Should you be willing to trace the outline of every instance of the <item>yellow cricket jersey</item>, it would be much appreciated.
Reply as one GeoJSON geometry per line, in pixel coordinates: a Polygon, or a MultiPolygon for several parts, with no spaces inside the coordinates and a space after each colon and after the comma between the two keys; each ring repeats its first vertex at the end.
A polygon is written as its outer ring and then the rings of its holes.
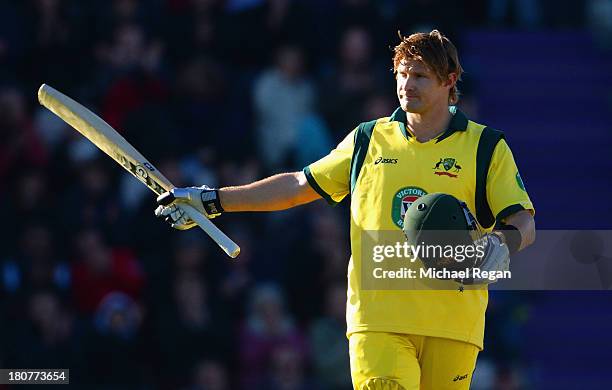
{"type": "Polygon", "coordinates": [[[519,174],[512,154],[501,132],[468,120],[462,112],[451,107],[452,119],[445,133],[425,143],[418,142],[406,129],[406,113],[399,107],[391,116],[363,123],[350,133],[329,155],[306,167],[304,171],[311,186],[332,205],[351,193],[350,222],[352,254],[348,269],[347,334],[363,331],[391,332],[448,338],[468,342],[483,348],[484,316],[488,300],[487,288],[459,290],[432,291],[368,290],[361,289],[361,235],[362,231],[401,229],[405,212],[412,202],[424,194],[438,192],[451,194],[465,202],[485,230],[492,230],[495,222],[523,209],[534,210],[519,174]]]}

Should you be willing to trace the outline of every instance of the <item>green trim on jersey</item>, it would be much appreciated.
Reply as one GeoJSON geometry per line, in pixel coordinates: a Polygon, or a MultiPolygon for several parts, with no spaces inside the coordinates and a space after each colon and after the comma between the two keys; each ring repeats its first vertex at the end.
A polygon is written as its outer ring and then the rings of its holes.
{"type": "Polygon", "coordinates": [[[457,110],[455,106],[451,106],[450,110],[453,114],[449,126],[445,132],[441,136],[437,138],[436,143],[438,143],[445,139],[449,137],[457,131],[466,131],[468,124],[468,119],[462,111],[457,110]]]}
{"type": "Polygon", "coordinates": [[[500,140],[504,138],[503,132],[489,127],[484,127],[478,143],[476,162],[476,182],[475,197],[476,217],[480,225],[485,228],[488,228],[494,224],[495,218],[490,208],[487,198],[487,193],[486,186],[489,169],[494,150],[500,140]]]}
{"type": "Polygon", "coordinates": [[[376,124],[377,120],[366,122],[360,124],[355,132],[354,148],[351,161],[350,174],[350,191],[352,194],[367,153],[373,131],[376,124]]]}
{"type": "Polygon", "coordinates": [[[401,107],[398,107],[392,114],[390,117],[390,121],[393,122],[398,122],[399,124],[400,129],[402,133],[406,138],[410,138],[411,136],[409,132],[407,131],[406,126],[406,114],[401,107]]]}
{"type": "Polygon", "coordinates": [[[500,211],[496,217],[496,221],[500,222],[507,217],[515,213],[526,209],[523,206],[519,204],[515,204],[507,207],[500,211]]]}
{"type": "MultiPolygon", "coordinates": [[[[458,110],[456,106],[449,106],[449,112],[452,114],[450,123],[445,131],[436,141],[437,143],[447,138],[457,131],[466,131],[468,126],[468,119],[462,111],[458,110]]],[[[400,128],[406,138],[410,138],[411,136],[406,127],[406,112],[399,106],[393,113],[390,118],[390,121],[399,122],[400,128]]]]}
{"type": "Polygon", "coordinates": [[[318,184],[314,178],[310,170],[310,166],[306,166],[303,170],[307,180],[310,185],[321,197],[327,201],[327,203],[333,206],[335,206],[339,203],[332,199],[330,195],[325,192],[318,184]]]}

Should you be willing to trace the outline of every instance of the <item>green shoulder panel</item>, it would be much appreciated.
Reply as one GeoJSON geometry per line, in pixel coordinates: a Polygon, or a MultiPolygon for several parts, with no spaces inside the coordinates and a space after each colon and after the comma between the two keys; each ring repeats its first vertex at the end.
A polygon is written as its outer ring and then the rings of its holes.
{"type": "Polygon", "coordinates": [[[353,193],[358,177],[367,154],[372,134],[378,120],[375,120],[367,122],[361,123],[357,128],[355,132],[354,148],[350,168],[350,192],[353,193]]]}
{"type": "Polygon", "coordinates": [[[479,140],[476,159],[476,181],[475,196],[476,218],[482,227],[488,228],[494,224],[495,220],[487,200],[487,192],[486,187],[487,177],[490,165],[495,148],[501,139],[505,139],[504,132],[488,127],[484,127],[479,140]]]}
{"type": "Polygon", "coordinates": [[[328,204],[332,206],[336,206],[339,202],[334,201],[332,197],[323,190],[318,184],[312,174],[309,166],[302,168],[306,178],[311,187],[324,199],[325,199],[328,204]]]}

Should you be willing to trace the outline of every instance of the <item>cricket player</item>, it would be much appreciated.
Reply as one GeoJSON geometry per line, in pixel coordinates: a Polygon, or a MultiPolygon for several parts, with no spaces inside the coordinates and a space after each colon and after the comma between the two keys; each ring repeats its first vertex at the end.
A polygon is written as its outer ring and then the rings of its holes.
{"type": "Polygon", "coordinates": [[[225,212],[283,210],[322,198],[333,205],[350,194],[351,259],[348,266],[347,323],[352,380],[355,389],[468,389],[479,351],[483,348],[484,321],[488,297],[487,288],[426,291],[366,290],[361,288],[361,235],[362,231],[401,229],[406,208],[418,197],[433,192],[447,193],[465,202],[483,230],[493,250],[487,252],[488,269],[506,268],[509,255],[530,245],[535,239],[534,207],[525,189],[510,149],[501,132],[471,121],[453,105],[458,101],[457,83],[463,71],[454,44],[438,30],[401,37],[400,42],[394,49],[393,63],[399,107],[389,116],[360,124],[329,154],[298,172],[278,174],[248,185],[215,189],[204,186],[175,189],[160,196],[156,215],[165,219],[176,229],[187,229],[195,225],[175,204],[188,203],[211,219],[225,212]]]}

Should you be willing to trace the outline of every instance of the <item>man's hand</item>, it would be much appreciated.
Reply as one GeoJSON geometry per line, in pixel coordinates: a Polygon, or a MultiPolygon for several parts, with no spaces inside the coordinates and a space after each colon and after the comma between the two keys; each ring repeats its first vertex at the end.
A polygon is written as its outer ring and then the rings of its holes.
{"type": "Polygon", "coordinates": [[[180,230],[186,230],[196,226],[195,222],[190,219],[180,207],[176,207],[182,203],[190,205],[210,219],[219,216],[223,211],[219,200],[218,191],[206,186],[197,187],[175,188],[158,196],[157,201],[159,205],[155,212],[156,217],[162,218],[174,228],[180,230]]]}
{"type": "MultiPolygon", "coordinates": [[[[483,257],[477,261],[474,267],[486,272],[497,271],[505,271],[509,270],[510,256],[509,250],[503,239],[503,235],[494,232],[485,235],[477,241],[477,244],[485,246],[485,253],[483,257]]],[[[496,282],[498,279],[480,278],[474,278],[472,284],[488,284],[496,282]]]]}

